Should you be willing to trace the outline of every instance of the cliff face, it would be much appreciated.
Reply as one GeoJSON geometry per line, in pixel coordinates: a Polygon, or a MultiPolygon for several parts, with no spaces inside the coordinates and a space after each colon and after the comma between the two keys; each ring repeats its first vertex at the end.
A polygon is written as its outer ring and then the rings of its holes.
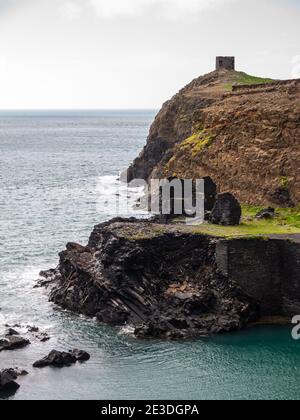
{"type": "Polygon", "coordinates": [[[151,128],[146,146],[129,170],[129,179],[172,176],[188,179],[209,176],[219,185],[221,192],[230,191],[243,203],[261,205],[274,204],[282,207],[300,204],[300,175],[298,170],[300,161],[300,80],[279,82],[252,77],[240,72],[221,70],[210,73],[195,80],[176,95],[162,107],[151,128]]]}
{"type": "Polygon", "coordinates": [[[265,316],[292,317],[300,311],[300,261],[300,249],[299,236],[289,240],[274,238],[226,239],[195,233],[192,226],[159,225],[150,222],[129,220],[114,220],[96,226],[86,247],[75,244],[68,244],[67,249],[60,254],[59,268],[43,275],[52,278],[54,284],[49,299],[64,308],[96,318],[101,322],[118,326],[133,325],[137,337],[176,338],[205,335],[239,330],[265,316]]]}

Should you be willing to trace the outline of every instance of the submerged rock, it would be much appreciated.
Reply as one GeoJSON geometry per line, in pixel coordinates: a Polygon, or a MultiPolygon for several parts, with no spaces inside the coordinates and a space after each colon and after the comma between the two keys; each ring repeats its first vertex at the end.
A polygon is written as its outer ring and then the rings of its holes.
{"type": "Polygon", "coordinates": [[[220,225],[229,226],[239,225],[240,223],[242,212],[241,206],[235,197],[230,193],[225,193],[217,195],[217,200],[211,214],[210,218],[210,222],[214,224],[220,225]]]}

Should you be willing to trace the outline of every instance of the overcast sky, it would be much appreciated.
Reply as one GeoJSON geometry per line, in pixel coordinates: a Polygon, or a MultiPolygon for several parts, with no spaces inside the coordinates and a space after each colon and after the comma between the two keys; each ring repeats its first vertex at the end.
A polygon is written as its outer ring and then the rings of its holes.
{"type": "Polygon", "coordinates": [[[237,68],[251,74],[279,78],[300,77],[300,0],[0,0],[0,109],[45,109],[158,108],[166,100],[192,79],[214,69],[216,55],[236,55],[237,68]]]}

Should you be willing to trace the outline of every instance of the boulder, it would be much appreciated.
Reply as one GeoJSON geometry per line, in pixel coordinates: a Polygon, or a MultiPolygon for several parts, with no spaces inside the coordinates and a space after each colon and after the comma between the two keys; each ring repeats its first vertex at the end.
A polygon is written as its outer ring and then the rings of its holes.
{"type": "Polygon", "coordinates": [[[38,368],[43,368],[48,366],[61,367],[66,367],[71,366],[71,365],[76,363],[76,357],[71,354],[71,353],[56,351],[57,350],[52,350],[49,354],[49,355],[38,361],[33,364],[33,367],[38,368]]]}
{"type": "Polygon", "coordinates": [[[16,382],[15,382],[18,377],[28,375],[28,372],[24,370],[17,368],[8,368],[10,369],[5,369],[0,371],[0,392],[11,393],[13,394],[19,389],[20,385],[16,382]]]}
{"type": "Polygon", "coordinates": [[[264,209],[260,211],[260,212],[256,214],[255,218],[259,220],[266,219],[273,219],[275,216],[275,209],[271,207],[264,209]]]}
{"type": "Polygon", "coordinates": [[[8,370],[4,370],[0,371],[0,392],[15,392],[20,387],[15,381],[15,376],[11,374],[12,373],[8,370]]]}
{"type": "Polygon", "coordinates": [[[242,212],[241,205],[234,196],[230,193],[218,194],[216,202],[211,214],[210,218],[210,222],[213,224],[228,226],[240,225],[240,223],[242,212]]]}
{"type": "Polygon", "coordinates": [[[0,352],[6,350],[13,350],[23,348],[29,345],[30,343],[30,341],[20,336],[13,335],[11,336],[7,336],[6,339],[2,340],[0,340],[0,352]]]}

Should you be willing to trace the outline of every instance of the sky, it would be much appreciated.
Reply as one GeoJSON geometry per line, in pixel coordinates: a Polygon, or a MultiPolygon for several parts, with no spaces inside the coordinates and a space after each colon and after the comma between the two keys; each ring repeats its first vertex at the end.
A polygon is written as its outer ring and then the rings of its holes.
{"type": "Polygon", "coordinates": [[[300,0],[0,0],[0,109],[156,109],[180,89],[196,77],[214,70],[216,55],[235,55],[238,69],[254,75],[286,79],[300,76],[300,0]]]}

